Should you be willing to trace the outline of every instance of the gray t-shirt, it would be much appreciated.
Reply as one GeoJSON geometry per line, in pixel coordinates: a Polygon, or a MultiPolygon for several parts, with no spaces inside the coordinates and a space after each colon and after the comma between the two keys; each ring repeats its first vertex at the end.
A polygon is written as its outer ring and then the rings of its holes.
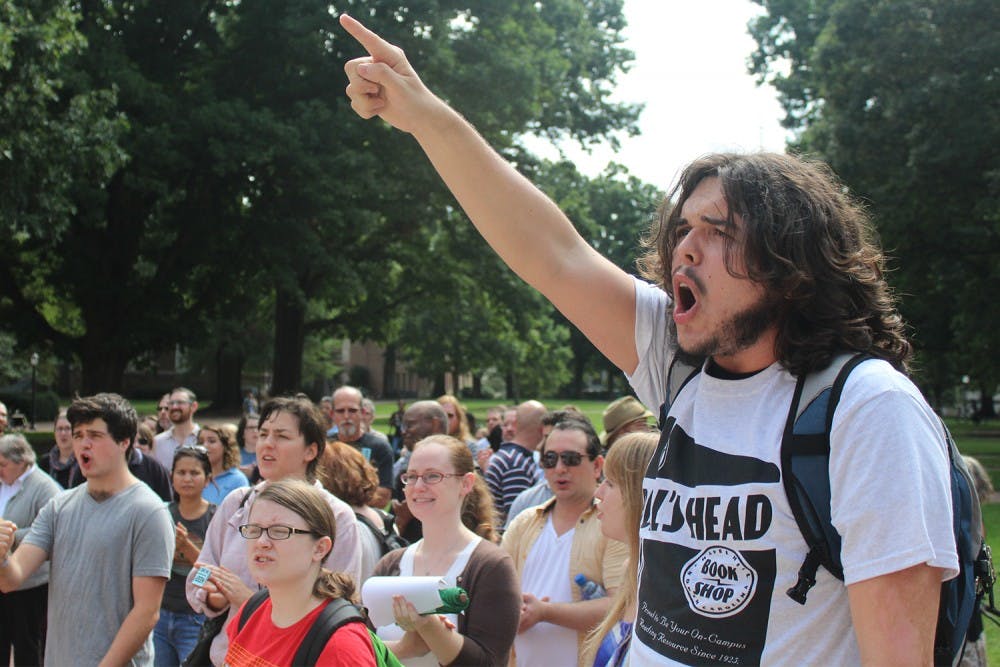
{"type": "MultiPolygon", "coordinates": [[[[173,525],[165,504],[144,483],[138,482],[102,502],[97,502],[87,493],[87,483],[56,496],[41,510],[23,542],[42,548],[48,555],[51,565],[48,601],[48,629],[44,664],[58,666],[99,664],[133,605],[132,577],[169,577],[175,544],[173,525]]],[[[152,637],[147,637],[145,644],[128,664],[135,667],[153,664],[152,637]]]]}

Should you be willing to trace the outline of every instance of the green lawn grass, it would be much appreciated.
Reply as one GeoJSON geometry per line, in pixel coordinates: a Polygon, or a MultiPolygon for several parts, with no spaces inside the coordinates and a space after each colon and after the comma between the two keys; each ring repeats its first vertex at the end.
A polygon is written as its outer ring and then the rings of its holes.
{"type": "MultiPolygon", "coordinates": [[[[987,540],[994,555],[994,559],[1000,557],[1000,503],[992,503],[983,506],[983,515],[987,540]]],[[[984,623],[987,641],[988,664],[1000,665],[1000,627],[992,623],[987,619],[984,623]]],[[[1000,587],[999,586],[996,594],[1000,603],[1000,587]]]]}

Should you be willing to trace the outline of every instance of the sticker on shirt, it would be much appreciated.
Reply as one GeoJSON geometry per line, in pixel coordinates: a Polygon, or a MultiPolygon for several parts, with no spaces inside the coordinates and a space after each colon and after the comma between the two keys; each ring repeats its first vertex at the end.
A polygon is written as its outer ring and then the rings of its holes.
{"type": "Polygon", "coordinates": [[[698,444],[669,419],[660,451],[652,458],[644,484],[644,505],[641,522],[642,553],[639,575],[639,607],[635,628],[636,640],[660,655],[683,664],[760,664],[766,638],[776,572],[775,545],[766,539],[774,518],[771,493],[783,493],[779,469],[773,463],[742,455],[728,454],[698,444]]]}
{"type": "Polygon", "coordinates": [[[754,595],[757,579],[756,573],[738,551],[720,546],[714,546],[706,549],[688,562],[681,573],[682,584],[692,611],[709,617],[726,617],[738,613],[754,595]]]}

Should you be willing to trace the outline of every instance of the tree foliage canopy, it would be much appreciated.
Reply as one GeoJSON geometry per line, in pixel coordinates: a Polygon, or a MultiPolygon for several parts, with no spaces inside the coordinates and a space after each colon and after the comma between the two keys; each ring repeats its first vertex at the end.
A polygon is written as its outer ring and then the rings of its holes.
{"type": "Polygon", "coordinates": [[[920,362],[920,379],[935,397],[966,373],[991,396],[1000,380],[1000,366],[996,354],[1000,324],[992,293],[1000,275],[1000,138],[1000,4],[989,0],[757,0],[767,12],[750,24],[758,46],[750,67],[761,79],[775,84],[787,113],[784,124],[798,132],[794,150],[816,153],[828,161],[855,194],[869,203],[894,271],[889,276],[901,299],[901,309],[913,329],[920,362]]]}
{"type": "Polygon", "coordinates": [[[274,330],[274,379],[277,391],[300,388],[305,340],[317,333],[388,342],[400,341],[421,369],[446,361],[450,370],[466,370],[496,358],[539,365],[538,350],[553,349],[552,363],[565,363],[566,328],[492,256],[461,216],[415,143],[377,121],[363,123],[348,110],[342,66],[361,49],[336,24],[336,12],[349,11],[405,49],[430,85],[464,112],[497,148],[514,159],[522,155],[519,140],[526,132],[589,142],[634,130],[637,108],[609,101],[613,82],[632,57],[622,46],[622,0],[574,0],[453,3],[448,0],[316,2],[178,0],[167,3],[122,1],[0,0],[0,177],[13,186],[1,193],[0,314],[22,340],[47,340],[61,357],[81,361],[84,392],[118,389],[128,362],[178,344],[212,350],[201,357],[231,358],[237,374],[243,362],[259,353],[262,316],[274,330]],[[454,339],[413,341],[428,313],[456,324],[454,339]],[[487,317],[478,328],[459,326],[470,315],[487,317]]]}

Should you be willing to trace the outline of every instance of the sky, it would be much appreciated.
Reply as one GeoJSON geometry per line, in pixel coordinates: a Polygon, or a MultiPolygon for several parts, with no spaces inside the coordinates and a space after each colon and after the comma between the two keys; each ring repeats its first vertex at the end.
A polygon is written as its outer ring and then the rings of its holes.
{"type": "MultiPolygon", "coordinates": [[[[574,146],[564,145],[564,149],[583,174],[594,177],[612,160],[625,165],[634,176],[663,190],[668,190],[685,165],[701,154],[725,150],[783,150],[788,134],[780,125],[783,112],[771,86],[758,87],[747,69],[747,58],[756,45],[746,28],[748,21],[762,9],[748,0],[625,0],[624,9],[628,25],[623,32],[627,46],[636,54],[631,71],[619,77],[613,100],[646,103],[639,121],[641,136],[623,137],[621,150],[616,154],[607,146],[593,150],[589,156],[574,146]]],[[[546,157],[555,157],[555,153],[531,141],[530,147],[546,157]]]]}

